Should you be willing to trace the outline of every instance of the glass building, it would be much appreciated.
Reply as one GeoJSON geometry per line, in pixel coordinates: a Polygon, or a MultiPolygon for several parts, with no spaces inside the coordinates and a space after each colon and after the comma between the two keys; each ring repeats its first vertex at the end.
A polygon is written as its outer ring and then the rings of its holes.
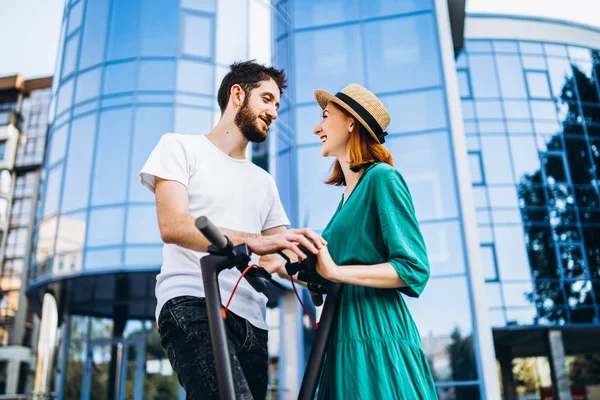
{"type": "MultiPolygon", "coordinates": [[[[599,30],[552,21],[474,15],[464,18],[464,2],[437,0],[271,0],[131,0],[82,0],[66,2],[49,114],[49,135],[27,295],[42,318],[40,343],[53,343],[37,355],[54,367],[38,390],[56,392],[60,399],[185,398],[159,344],[154,318],[154,282],[163,258],[153,196],[139,184],[137,173],[162,134],[169,132],[206,134],[220,117],[215,92],[231,61],[253,59],[285,68],[289,81],[273,133],[266,145],[253,147],[253,159],[275,176],[286,211],[295,227],[307,226],[321,232],[338,203],[341,189],[323,185],[334,160],[320,157],[320,143],[312,132],[321,115],[313,96],[315,88],[336,92],[353,81],[378,94],[393,116],[386,143],[409,186],[428,249],[432,276],[421,298],[409,301],[441,399],[500,399],[500,374],[506,399],[514,398],[513,357],[548,356],[556,392],[565,391],[565,354],[577,354],[584,345],[598,344],[598,262],[598,136],[598,56],[599,30]]],[[[291,290],[273,300],[269,312],[272,398],[295,398],[314,334],[291,290]]]]}

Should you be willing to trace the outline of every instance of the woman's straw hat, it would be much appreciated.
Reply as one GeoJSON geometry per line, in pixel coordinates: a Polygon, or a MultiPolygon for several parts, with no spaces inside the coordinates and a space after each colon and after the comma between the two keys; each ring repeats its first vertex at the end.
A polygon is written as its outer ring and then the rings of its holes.
{"type": "Polygon", "coordinates": [[[329,102],[333,102],[340,106],[355,117],[378,142],[382,144],[385,142],[386,130],[390,122],[390,116],[387,110],[380,100],[369,90],[357,84],[353,83],[347,86],[341,91],[334,95],[322,90],[315,90],[315,96],[317,101],[323,110],[329,102]]]}

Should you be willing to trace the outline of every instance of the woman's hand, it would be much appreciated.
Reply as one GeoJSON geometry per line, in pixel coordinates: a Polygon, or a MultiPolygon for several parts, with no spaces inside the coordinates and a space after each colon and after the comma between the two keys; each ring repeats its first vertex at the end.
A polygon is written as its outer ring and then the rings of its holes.
{"type": "Polygon", "coordinates": [[[333,260],[328,250],[327,246],[324,246],[317,255],[317,266],[316,264],[317,271],[322,277],[331,281],[338,282],[340,273],[340,268],[333,260]]]}
{"type": "Polygon", "coordinates": [[[261,267],[271,274],[276,273],[281,277],[283,277],[283,275],[287,276],[285,269],[286,260],[278,254],[269,254],[260,256],[258,263],[260,267],[261,267]]]}

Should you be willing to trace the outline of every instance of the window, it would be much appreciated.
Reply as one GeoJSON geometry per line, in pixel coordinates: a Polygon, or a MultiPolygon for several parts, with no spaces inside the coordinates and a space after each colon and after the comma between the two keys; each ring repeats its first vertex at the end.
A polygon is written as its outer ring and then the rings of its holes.
{"type": "Polygon", "coordinates": [[[108,39],[108,45],[107,60],[113,60],[123,59],[137,56],[139,36],[140,14],[142,0],[133,0],[129,1],[113,1],[110,28],[108,39]]]}
{"type": "Polygon", "coordinates": [[[141,23],[142,27],[142,49],[141,47],[142,56],[176,56],[178,48],[179,3],[180,2],[166,2],[159,0],[143,1],[142,19],[141,23]]]}
{"type": "Polygon", "coordinates": [[[182,45],[182,53],[189,56],[200,57],[207,59],[211,59],[213,55],[213,18],[210,17],[184,13],[182,21],[183,34],[182,45]]]}
{"type": "Polygon", "coordinates": [[[471,180],[473,185],[476,186],[485,185],[485,181],[483,169],[482,167],[481,152],[477,151],[478,152],[469,152],[468,155],[471,174],[471,180]]]}
{"type": "Polygon", "coordinates": [[[5,156],[7,141],[8,140],[0,140],[0,160],[4,160],[5,156]]]}
{"type": "MultiPolygon", "coordinates": [[[[422,87],[436,86],[441,84],[441,70],[433,18],[432,14],[423,14],[402,19],[401,24],[398,20],[378,21],[364,24],[365,57],[368,62],[367,74],[370,88],[374,93],[414,89],[422,87]],[[397,77],[397,79],[390,79],[390,77],[397,77]]],[[[351,64],[360,62],[360,55],[356,49],[349,51],[351,64]]],[[[320,33],[316,45],[320,47],[324,44],[320,33]]],[[[309,61],[314,63],[314,59],[309,61]]]]}
{"type": "Polygon", "coordinates": [[[399,116],[397,118],[393,118],[387,130],[390,134],[395,133],[414,132],[446,128],[447,124],[445,102],[442,90],[437,89],[389,96],[380,96],[382,102],[386,107],[391,115],[399,116]]]}
{"type": "Polygon", "coordinates": [[[107,33],[109,8],[110,3],[103,0],[88,0],[86,5],[85,20],[85,28],[83,34],[79,69],[81,70],[96,64],[100,63],[104,60],[106,33],[107,33]]]}
{"type": "Polygon", "coordinates": [[[471,87],[469,75],[468,70],[463,69],[457,71],[459,84],[460,95],[462,99],[468,99],[472,97],[471,87]]]}
{"type": "Polygon", "coordinates": [[[518,55],[501,54],[503,55],[496,55],[496,62],[498,70],[498,78],[499,80],[501,93],[504,98],[526,98],[526,91],[522,67],[518,55]]]}
{"type": "Polygon", "coordinates": [[[526,76],[528,93],[530,98],[537,99],[550,99],[551,97],[550,83],[549,78],[547,72],[543,71],[525,71],[526,76]]]}

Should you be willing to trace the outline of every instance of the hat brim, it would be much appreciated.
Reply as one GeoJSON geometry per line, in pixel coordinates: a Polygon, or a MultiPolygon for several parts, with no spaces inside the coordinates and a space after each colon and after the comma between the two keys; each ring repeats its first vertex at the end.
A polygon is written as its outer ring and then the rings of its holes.
{"type": "Polygon", "coordinates": [[[355,117],[369,133],[374,139],[377,143],[381,143],[373,131],[359,114],[355,111],[347,104],[343,101],[334,95],[328,92],[319,89],[314,92],[316,100],[320,107],[324,110],[328,103],[332,102],[336,104],[341,107],[355,117]]]}

